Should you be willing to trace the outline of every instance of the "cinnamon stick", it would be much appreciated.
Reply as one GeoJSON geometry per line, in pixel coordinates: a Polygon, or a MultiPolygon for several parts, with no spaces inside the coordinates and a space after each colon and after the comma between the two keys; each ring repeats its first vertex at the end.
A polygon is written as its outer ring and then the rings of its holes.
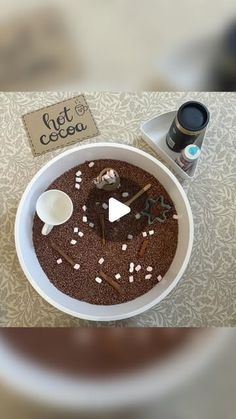
{"type": "Polygon", "coordinates": [[[149,242],[146,238],[146,240],[144,240],[142,244],[139,252],[139,256],[142,257],[143,257],[145,252],[148,245],[148,241],[149,242]]]}
{"type": "Polygon", "coordinates": [[[104,214],[100,214],[100,222],[101,226],[102,238],[102,243],[104,246],[106,242],[105,237],[105,227],[104,214]]]}
{"type": "Polygon", "coordinates": [[[132,197],[126,202],[125,201],[125,205],[130,206],[131,203],[138,198],[144,193],[151,188],[151,184],[148,184],[146,185],[132,197]]]}
{"type": "Polygon", "coordinates": [[[76,262],[72,261],[74,260],[72,259],[58,246],[53,242],[51,242],[51,247],[59,253],[64,259],[74,267],[76,263],[76,262]]]}
{"type": "Polygon", "coordinates": [[[121,295],[125,294],[124,293],[123,291],[117,282],[112,278],[108,275],[102,271],[100,271],[99,274],[102,278],[106,281],[121,295]]]}

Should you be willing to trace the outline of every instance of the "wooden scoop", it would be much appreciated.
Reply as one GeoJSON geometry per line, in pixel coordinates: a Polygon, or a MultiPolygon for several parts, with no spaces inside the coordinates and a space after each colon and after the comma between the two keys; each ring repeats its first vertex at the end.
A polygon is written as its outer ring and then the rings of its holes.
{"type": "Polygon", "coordinates": [[[132,197],[127,201],[126,200],[125,205],[130,206],[131,202],[132,203],[143,194],[148,190],[151,188],[151,184],[148,184],[146,185],[132,197]]]}

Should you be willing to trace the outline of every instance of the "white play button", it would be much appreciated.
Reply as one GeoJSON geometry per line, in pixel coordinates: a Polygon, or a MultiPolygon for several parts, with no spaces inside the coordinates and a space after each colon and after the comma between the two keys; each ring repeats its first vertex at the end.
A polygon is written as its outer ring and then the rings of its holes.
{"type": "Polygon", "coordinates": [[[124,216],[130,212],[130,207],[122,203],[114,198],[110,198],[109,201],[109,221],[112,222],[113,222],[124,216]]]}

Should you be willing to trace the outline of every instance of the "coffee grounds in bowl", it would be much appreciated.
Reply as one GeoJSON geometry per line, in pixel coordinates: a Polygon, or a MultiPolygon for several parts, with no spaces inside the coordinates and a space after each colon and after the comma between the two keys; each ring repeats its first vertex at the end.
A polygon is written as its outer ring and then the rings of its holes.
{"type": "Polygon", "coordinates": [[[144,294],[162,281],[172,262],[176,251],[178,236],[178,219],[173,201],[159,181],[147,172],[131,164],[117,160],[100,159],[93,162],[86,162],[69,170],[55,180],[47,189],[59,189],[68,194],[73,201],[74,209],[72,217],[63,225],[55,227],[46,237],[41,234],[43,224],[36,213],[33,222],[33,242],[38,259],[41,266],[50,281],[62,292],[76,299],[99,305],[111,305],[130,301],[144,294]],[[108,219],[108,200],[112,197],[124,203],[150,182],[152,187],[130,205],[131,213],[112,223],[108,219]],[[106,191],[98,188],[94,185],[93,181],[104,167],[110,167],[118,172],[120,179],[120,187],[113,191],[106,191]],[[150,217],[140,214],[146,207],[148,198],[158,201],[158,207],[149,208],[152,215],[162,217],[164,209],[159,202],[163,202],[171,208],[165,212],[164,222],[159,222],[156,218],[152,225],[148,223],[150,217]],[[102,227],[102,219],[104,223],[105,244],[103,244],[102,227]],[[116,283],[121,293],[111,284],[112,280],[116,283]],[[71,260],[70,264],[63,255],[67,256],[71,260]],[[60,248],[61,253],[54,248],[60,248]]]}

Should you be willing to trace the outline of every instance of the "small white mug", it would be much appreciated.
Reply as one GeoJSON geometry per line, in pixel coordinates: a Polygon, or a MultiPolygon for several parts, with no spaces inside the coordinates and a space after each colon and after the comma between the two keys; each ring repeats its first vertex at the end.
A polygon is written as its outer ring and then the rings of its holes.
{"type": "Polygon", "coordinates": [[[71,216],[73,212],[73,204],[71,198],[67,194],[62,191],[56,189],[52,189],[45,192],[40,195],[36,203],[36,211],[40,219],[45,223],[42,229],[42,234],[45,235],[49,234],[53,227],[57,225],[60,225],[66,222],[71,216]]]}

